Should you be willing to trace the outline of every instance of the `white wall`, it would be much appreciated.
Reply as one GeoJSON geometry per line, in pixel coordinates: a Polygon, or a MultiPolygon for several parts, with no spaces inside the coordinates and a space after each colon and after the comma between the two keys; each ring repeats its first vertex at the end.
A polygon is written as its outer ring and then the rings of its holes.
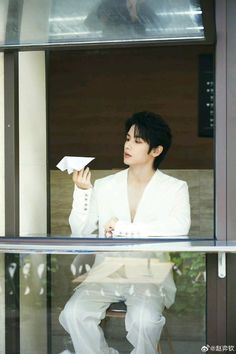
{"type": "Polygon", "coordinates": [[[19,183],[20,193],[20,236],[46,235],[47,229],[47,204],[46,189],[47,185],[46,172],[46,98],[45,75],[45,52],[20,52],[19,57],[19,147],[20,185],[19,183]]]}
{"type": "MultiPolygon", "coordinates": [[[[20,168],[19,175],[20,181],[19,185],[20,195],[20,236],[45,236],[47,232],[47,167],[46,163],[47,159],[46,142],[46,96],[45,73],[45,52],[23,52],[19,54],[19,164],[20,168]]],[[[24,294],[25,290],[23,287],[27,282],[24,277],[21,268],[20,277],[21,290],[20,307],[20,323],[21,353],[28,354],[45,354],[47,351],[47,314],[46,295],[45,291],[40,295],[38,290],[43,279],[46,275],[45,271],[40,279],[37,272],[39,264],[45,265],[46,256],[39,254],[33,254],[28,256],[24,255],[21,262],[22,267],[26,259],[31,265],[31,271],[33,275],[30,281],[30,294],[24,294]]]]}

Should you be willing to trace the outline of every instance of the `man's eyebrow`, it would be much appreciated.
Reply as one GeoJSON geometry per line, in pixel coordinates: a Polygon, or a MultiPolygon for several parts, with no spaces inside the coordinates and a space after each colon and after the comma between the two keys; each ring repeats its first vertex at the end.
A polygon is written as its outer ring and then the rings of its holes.
{"type": "MultiPolygon", "coordinates": [[[[138,138],[142,139],[143,138],[139,135],[137,134],[133,136],[135,137],[133,138],[138,138]]],[[[126,135],[127,137],[131,137],[131,136],[128,132],[126,135]]]]}

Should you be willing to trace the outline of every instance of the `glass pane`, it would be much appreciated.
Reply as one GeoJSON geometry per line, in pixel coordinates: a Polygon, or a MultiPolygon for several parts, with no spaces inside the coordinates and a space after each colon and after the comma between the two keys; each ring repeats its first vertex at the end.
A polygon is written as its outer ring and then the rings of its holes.
{"type": "Polygon", "coordinates": [[[5,278],[4,255],[2,252],[0,255],[0,352],[3,353],[4,353],[5,343],[5,294],[5,278]]]}
{"type": "Polygon", "coordinates": [[[5,1],[1,1],[0,4],[0,46],[5,40],[5,36],[6,28],[7,16],[8,2],[7,0],[5,1]]]}
{"type": "Polygon", "coordinates": [[[4,6],[8,10],[7,15],[6,36],[1,38],[0,46],[48,45],[57,44],[123,42],[143,41],[188,40],[205,40],[202,16],[202,11],[199,0],[171,0],[167,1],[143,0],[93,0],[43,1],[39,2],[35,1],[23,2],[23,6],[21,9],[21,3],[13,3],[8,7],[8,1],[4,0],[4,6]]]}
{"type": "MultiPolygon", "coordinates": [[[[126,48],[122,50],[95,50],[55,52],[50,55],[49,86],[49,150],[51,193],[51,235],[95,236],[104,237],[103,227],[113,217],[130,224],[130,206],[128,201],[129,195],[127,189],[127,170],[131,165],[123,159],[125,146],[125,121],[136,112],[141,112],[146,109],[161,115],[171,128],[173,142],[166,156],[158,168],[166,178],[187,182],[190,199],[191,215],[191,226],[188,234],[193,238],[214,238],[214,145],[213,128],[209,129],[212,135],[202,136],[197,129],[201,117],[207,120],[210,112],[199,112],[199,105],[208,107],[207,84],[198,91],[201,70],[198,64],[203,51],[213,62],[214,48],[210,47],[184,46],[180,51],[178,47],[141,48],[126,48]],[[80,190],[80,195],[72,180],[72,176],[57,169],[57,165],[63,156],[75,156],[96,157],[88,166],[91,171],[91,182],[93,186],[97,185],[97,211],[100,230],[85,228],[83,230],[79,227],[87,216],[85,227],[92,223],[91,208],[94,190],[88,192],[80,190]],[[75,223],[69,224],[69,216],[72,210],[73,194],[75,188],[74,208],[77,215],[75,223]],[[108,187],[113,177],[115,181],[109,193],[100,193],[102,183],[108,187]],[[78,228],[73,229],[73,224],[78,228]]],[[[135,222],[145,224],[145,230],[132,228],[131,224],[121,230],[126,237],[134,237],[147,236],[149,222],[158,222],[154,234],[150,231],[148,236],[163,236],[158,219],[165,220],[164,214],[168,209],[176,196],[171,190],[158,182],[143,192],[144,199],[139,199],[140,204],[135,222]]],[[[176,229],[171,233],[170,227],[173,223],[171,219],[166,225],[165,236],[179,235],[176,229]]],[[[208,73],[214,82],[214,69],[212,65],[208,73]]],[[[179,204],[177,210],[182,209],[179,204]]],[[[212,85],[210,90],[215,90],[212,85]]],[[[207,70],[203,68],[203,73],[207,70]]]]}
{"type": "Polygon", "coordinates": [[[204,34],[202,20],[202,12],[198,1],[193,2],[189,1],[162,1],[158,3],[156,1],[122,0],[93,0],[76,2],[73,0],[66,3],[62,1],[53,1],[51,16],[49,20],[50,24],[50,41],[58,41],[62,42],[73,41],[89,42],[123,41],[153,39],[177,39],[204,38],[204,34]]]}
{"type": "MultiPolygon", "coordinates": [[[[143,346],[142,353],[155,353],[161,349],[165,353],[173,353],[180,354],[187,351],[193,354],[197,354],[206,341],[205,329],[206,297],[205,255],[201,253],[177,253],[129,252],[115,253],[109,252],[96,254],[63,255],[55,254],[48,256],[40,254],[28,254],[12,255],[18,265],[13,270],[13,263],[6,262],[5,276],[6,286],[6,294],[14,298],[17,294],[16,290],[18,286],[15,276],[19,268],[19,294],[17,300],[21,312],[13,312],[8,303],[8,308],[4,309],[4,296],[1,292],[1,312],[6,311],[6,316],[12,313],[11,323],[15,323],[19,314],[21,354],[69,353],[82,352],[85,347],[88,353],[91,346],[91,353],[97,354],[100,347],[102,354],[108,346],[113,348],[113,353],[127,354],[131,352],[134,346],[143,346]],[[102,341],[104,332],[105,337],[102,341]]],[[[0,284],[4,286],[4,266],[1,262],[0,276],[0,284]]],[[[6,330],[10,335],[12,328],[8,323],[6,330]]],[[[1,353],[5,354],[3,342],[1,340],[1,353]]],[[[5,344],[10,348],[11,342],[5,344]]]]}

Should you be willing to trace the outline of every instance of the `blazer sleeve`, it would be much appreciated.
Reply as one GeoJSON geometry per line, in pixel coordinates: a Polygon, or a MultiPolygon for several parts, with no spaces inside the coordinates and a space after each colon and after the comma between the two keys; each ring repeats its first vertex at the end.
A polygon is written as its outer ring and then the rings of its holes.
{"type": "Polygon", "coordinates": [[[75,186],[73,195],[73,199],[72,208],[69,218],[69,222],[73,236],[79,237],[88,236],[97,231],[98,227],[98,216],[96,196],[96,187],[86,190],[81,189],[75,186]]]}
{"type": "Polygon", "coordinates": [[[116,223],[115,228],[113,235],[116,236],[132,237],[136,237],[161,236],[183,236],[188,234],[190,227],[191,222],[190,209],[189,196],[188,187],[186,182],[184,182],[177,191],[174,200],[173,207],[169,215],[164,219],[160,219],[149,223],[141,222],[137,222],[131,223],[124,221],[120,220],[116,223]]]}

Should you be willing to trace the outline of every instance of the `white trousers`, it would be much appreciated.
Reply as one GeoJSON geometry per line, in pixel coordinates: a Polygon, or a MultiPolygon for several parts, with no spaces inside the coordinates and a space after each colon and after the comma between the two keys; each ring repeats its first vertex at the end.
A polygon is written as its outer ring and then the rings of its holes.
{"type": "Polygon", "coordinates": [[[157,286],[153,284],[124,284],[117,282],[112,284],[82,283],[75,291],[73,295],[66,304],[64,309],[60,315],[59,320],[66,331],[70,334],[76,354],[120,354],[117,350],[108,347],[102,329],[99,325],[102,319],[105,317],[106,311],[110,304],[114,302],[124,301],[127,306],[127,311],[125,319],[125,326],[128,333],[127,338],[134,348],[130,354],[157,354],[157,347],[160,337],[162,329],[165,323],[165,318],[161,315],[164,308],[163,299],[157,286]]]}

